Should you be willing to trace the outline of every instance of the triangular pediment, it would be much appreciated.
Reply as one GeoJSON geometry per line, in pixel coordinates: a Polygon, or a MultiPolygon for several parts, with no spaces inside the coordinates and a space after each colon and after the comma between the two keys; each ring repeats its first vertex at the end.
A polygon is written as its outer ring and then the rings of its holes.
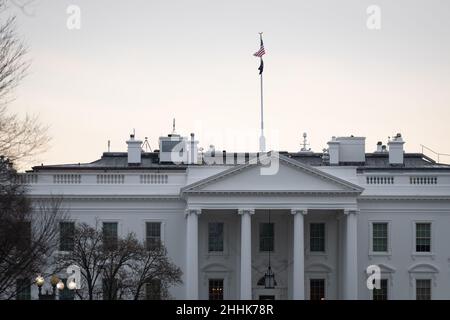
{"type": "Polygon", "coordinates": [[[250,161],[194,183],[185,187],[181,191],[182,194],[203,193],[285,193],[315,194],[319,193],[334,194],[357,194],[361,193],[363,189],[356,185],[324,172],[310,166],[276,153],[270,153],[259,158],[259,161],[250,161]]]}

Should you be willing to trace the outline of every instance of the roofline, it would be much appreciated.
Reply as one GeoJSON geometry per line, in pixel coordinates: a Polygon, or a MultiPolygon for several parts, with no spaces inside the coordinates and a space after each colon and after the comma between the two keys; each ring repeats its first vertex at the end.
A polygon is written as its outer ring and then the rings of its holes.
{"type": "Polygon", "coordinates": [[[71,171],[75,170],[80,171],[119,171],[126,170],[124,171],[137,170],[153,171],[164,170],[184,171],[187,169],[187,165],[159,165],[152,167],[135,166],[123,167],[88,167],[78,166],[80,167],[72,166],[73,167],[63,166],[60,167],[56,166],[34,166],[31,170],[25,171],[29,173],[41,171],[71,171]]]}

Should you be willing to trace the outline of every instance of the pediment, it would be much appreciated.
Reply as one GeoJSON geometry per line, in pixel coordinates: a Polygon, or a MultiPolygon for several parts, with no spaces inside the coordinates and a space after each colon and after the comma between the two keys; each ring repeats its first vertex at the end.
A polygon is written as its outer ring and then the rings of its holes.
{"type": "Polygon", "coordinates": [[[278,154],[270,153],[258,159],[261,161],[249,161],[244,164],[236,166],[217,174],[194,183],[181,189],[181,194],[206,193],[272,193],[295,194],[315,194],[319,193],[330,194],[360,194],[363,189],[356,185],[307,165],[278,154]],[[263,165],[268,163],[272,165],[263,165]]]}
{"type": "Polygon", "coordinates": [[[427,263],[419,263],[410,267],[408,270],[409,273],[438,273],[439,271],[439,269],[435,266],[431,264],[427,263]]]}
{"type": "Polygon", "coordinates": [[[390,266],[386,264],[381,263],[377,265],[379,266],[382,273],[393,273],[397,270],[395,268],[390,266]]]}
{"type": "Polygon", "coordinates": [[[305,272],[316,273],[330,273],[333,271],[331,267],[326,264],[322,263],[315,263],[310,265],[305,268],[305,272]]]}

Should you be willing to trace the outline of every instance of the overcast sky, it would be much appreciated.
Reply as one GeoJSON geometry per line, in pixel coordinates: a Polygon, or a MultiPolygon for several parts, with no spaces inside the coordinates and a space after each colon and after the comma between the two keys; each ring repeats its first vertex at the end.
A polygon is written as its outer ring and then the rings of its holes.
{"type": "Polygon", "coordinates": [[[32,8],[33,16],[20,14],[19,31],[28,46],[32,66],[28,76],[17,90],[12,108],[19,113],[39,114],[43,123],[50,125],[51,149],[38,160],[47,164],[89,162],[97,159],[107,148],[107,141],[111,140],[112,151],[126,151],[125,140],[135,127],[137,137],[149,136],[151,148],[157,149],[157,137],[170,133],[173,116],[177,122],[177,132],[186,135],[194,131],[204,149],[211,145],[230,151],[256,151],[258,147],[259,121],[259,94],[258,59],[251,55],[259,48],[258,32],[263,31],[266,50],[264,78],[265,102],[265,123],[269,149],[299,151],[302,132],[307,132],[313,151],[321,152],[331,136],[349,135],[366,136],[366,152],[374,151],[377,140],[387,143],[387,138],[400,131],[404,137],[406,151],[419,152],[421,143],[440,152],[450,153],[450,1],[442,0],[411,1],[317,0],[312,1],[212,0],[133,0],[121,1],[99,0],[71,1],[38,0],[32,8]],[[374,4],[381,8],[381,30],[371,30],[367,26],[367,7],[374,4]],[[66,11],[69,5],[77,5],[81,10],[81,30],[69,30],[66,25],[69,16],[66,11]]]}

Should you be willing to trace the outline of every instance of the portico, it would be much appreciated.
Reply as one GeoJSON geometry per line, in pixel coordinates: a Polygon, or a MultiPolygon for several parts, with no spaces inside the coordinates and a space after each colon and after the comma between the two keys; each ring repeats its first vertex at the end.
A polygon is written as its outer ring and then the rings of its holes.
{"type": "Polygon", "coordinates": [[[182,189],[181,193],[187,204],[186,215],[186,298],[191,299],[205,298],[205,283],[210,275],[222,275],[223,288],[228,294],[223,298],[236,299],[257,299],[265,296],[257,284],[266,263],[268,254],[258,249],[259,225],[267,219],[268,212],[271,212],[276,224],[274,229],[275,247],[271,252],[277,283],[277,291],[283,298],[300,299],[308,298],[305,275],[306,266],[313,276],[323,271],[334,288],[330,294],[330,298],[357,299],[357,248],[356,244],[357,228],[357,196],[363,191],[360,187],[280,155],[270,155],[272,161],[278,161],[278,169],[268,176],[262,173],[260,164],[250,163],[231,168],[211,177],[193,183],[182,189]],[[305,243],[308,230],[306,223],[313,222],[318,219],[328,219],[330,242],[338,245],[338,250],[330,250],[338,254],[331,258],[329,253],[322,255],[311,254],[305,243]],[[214,255],[201,250],[205,237],[199,233],[199,222],[205,225],[210,221],[221,221],[222,218],[230,226],[225,234],[229,243],[225,254],[214,255]]]}

